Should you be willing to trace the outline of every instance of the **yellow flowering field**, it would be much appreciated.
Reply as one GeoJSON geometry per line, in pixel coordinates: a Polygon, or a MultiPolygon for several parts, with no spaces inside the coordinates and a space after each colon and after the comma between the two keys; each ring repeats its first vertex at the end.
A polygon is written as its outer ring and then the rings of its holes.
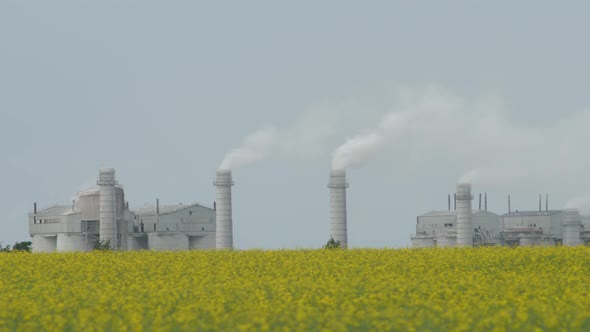
{"type": "Polygon", "coordinates": [[[372,331],[547,331],[590,331],[590,247],[553,247],[545,248],[407,249],[228,251],[155,252],[45,254],[0,253],[0,331],[92,331],[96,330],[141,331],[177,330],[196,331],[292,331],[340,331],[349,330],[372,331]]]}

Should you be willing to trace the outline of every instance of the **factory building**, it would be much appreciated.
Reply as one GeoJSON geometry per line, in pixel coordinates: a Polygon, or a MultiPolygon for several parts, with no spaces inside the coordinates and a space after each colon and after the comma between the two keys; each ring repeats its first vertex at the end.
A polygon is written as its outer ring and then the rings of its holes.
{"type": "MultiPolygon", "coordinates": [[[[411,238],[413,247],[452,247],[457,246],[457,211],[432,211],[417,217],[416,232],[411,238]]],[[[501,218],[500,216],[491,212],[482,210],[474,210],[471,214],[473,229],[472,241],[475,246],[483,245],[488,246],[500,244],[501,218]]]]}
{"type": "MultiPolygon", "coordinates": [[[[511,210],[510,203],[510,198],[508,198],[508,213],[500,215],[487,211],[487,193],[485,197],[485,203],[483,211],[480,193],[479,198],[479,209],[470,213],[473,233],[471,234],[473,246],[544,246],[561,245],[574,246],[580,244],[590,243],[590,218],[580,216],[579,211],[574,209],[548,210],[548,198],[544,209],[541,206],[541,197],[539,197],[539,210],[525,211],[511,210]]],[[[440,211],[432,211],[418,216],[416,223],[416,233],[411,236],[412,246],[416,248],[433,247],[451,247],[458,246],[458,229],[457,225],[459,212],[464,213],[470,209],[472,197],[464,186],[459,185],[454,204],[455,208],[451,211],[451,199],[449,194],[448,210],[440,211]],[[462,199],[468,198],[469,202],[468,206],[457,201],[458,196],[462,199]]],[[[467,236],[464,236],[463,240],[465,244],[467,236]]]]}
{"type": "Polygon", "coordinates": [[[216,221],[214,209],[198,204],[160,206],[159,201],[153,206],[147,206],[134,211],[130,210],[124,195],[124,189],[116,183],[114,169],[104,169],[100,171],[96,187],[78,192],[70,205],[57,205],[38,210],[36,202],[29,216],[29,232],[32,239],[32,252],[48,252],[91,251],[98,240],[109,241],[112,248],[120,251],[145,249],[151,250],[215,249],[216,221]]]}

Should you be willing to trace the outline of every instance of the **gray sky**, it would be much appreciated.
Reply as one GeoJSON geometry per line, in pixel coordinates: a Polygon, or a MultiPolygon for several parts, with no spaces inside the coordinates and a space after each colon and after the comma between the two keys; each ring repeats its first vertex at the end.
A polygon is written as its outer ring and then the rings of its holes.
{"type": "Polygon", "coordinates": [[[27,216],[35,200],[43,207],[56,203],[67,204],[78,190],[95,182],[99,167],[114,167],[132,208],[159,198],[164,204],[195,201],[212,204],[214,173],[226,154],[259,129],[274,128],[277,143],[260,160],[234,169],[234,240],[237,248],[275,248],[320,247],[328,238],[328,177],[333,151],[348,140],[384,130],[381,140],[348,175],[349,243],[352,247],[397,247],[409,245],[417,214],[446,207],[446,195],[463,175],[474,181],[473,192],[488,191],[491,211],[505,212],[505,195],[511,192],[514,208],[535,209],[538,193],[550,193],[551,207],[560,209],[568,203],[588,206],[584,197],[590,195],[590,181],[585,177],[590,161],[586,149],[590,117],[590,47],[587,41],[590,5],[584,1],[443,1],[385,1],[381,2],[299,1],[286,4],[275,1],[4,1],[0,2],[0,190],[0,240],[9,243],[28,239],[27,216]],[[403,134],[382,123],[389,113],[423,111],[404,127],[403,134]]]}

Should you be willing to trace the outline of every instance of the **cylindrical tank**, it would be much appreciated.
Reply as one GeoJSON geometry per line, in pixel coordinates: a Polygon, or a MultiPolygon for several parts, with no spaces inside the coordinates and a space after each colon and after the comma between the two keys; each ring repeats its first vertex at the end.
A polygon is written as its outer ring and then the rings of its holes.
{"type": "Polygon", "coordinates": [[[347,248],[347,217],[346,194],[346,188],[348,188],[348,184],[346,181],[346,175],[345,170],[332,170],[330,174],[330,181],[328,185],[330,189],[330,236],[336,241],[340,241],[341,248],[347,248]]]}
{"type": "Polygon", "coordinates": [[[32,252],[36,253],[49,252],[53,252],[57,250],[57,245],[56,236],[34,235],[32,239],[32,252]]]}
{"type": "Polygon", "coordinates": [[[415,248],[433,248],[434,246],[434,237],[412,237],[412,247],[415,248]]]}
{"type": "Polygon", "coordinates": [[[149,250],[169,250],[173,251],[182,250],[189,250],[189,238],[187,235],[180,233],[169,233],[171,234],[159,232],[155,233],[150,233],[148,238],[149,250]]]}
{"type": "Polygon", "coordinates": [[[100,224],[99,237],[100,241],[109,241],[111,248],[118,249],[116,217],[115,186],[117,183],[115,179],[115,170],[111,168],[104,169],[101,169],[99,173],[99,179],[97,183],[100,187],[100,205],[99,210],[100,224]]]}
{"type": "Polygon", "coordinates": [[[440,248],[451,247],[455,247],[457,243],[457,239],[455,235],[453,234],[441,234],[436,237],[436,247],[440,248]]]}
{"type": "Polygon", "coordinates": [[[81,220],[100,220],[100,188],[92,188],[94,189],[89,189],[82,192],[78,193],[77,198],[77,208],[81,213],[81,220]]]}
{"type": "Polygon", "coordinates": [[[57,236],[57,252],[72,252],[76,251],[81,252],[87,251],[87,248],[92,249],[93,244],[89,243],[88,246],[83,235],[60,233],[57,236]]]}
{"type": "Polygon", "coordinates": [[[538,238],[534,237],[527,236],[523,236],[519,238],[519,246],[533,246],[538,245],[538,238]]]}
{"type": "Polygon", "coordinates": [[[216,179],[213,184],[216,188],[216,249],[233,249],[232,201],[231,188],[234,184],[232,180],[231,170],[218,170],[216,174],[216,179]]]}
{"type": "Polygon", "coordinates": [[[581,217],[578,209],[565,209],[565,217],[563,221],[563,246],[575,246],[580,244],[580,233],[581,217]]]}
{"type": "Polygon", "coordinates": [[[473,247],[473,241],[474,231],[472,219],[472,207],[471,184],[467,183],[459,183],[457,186],[457,246],[462,247],[473,247]]]}

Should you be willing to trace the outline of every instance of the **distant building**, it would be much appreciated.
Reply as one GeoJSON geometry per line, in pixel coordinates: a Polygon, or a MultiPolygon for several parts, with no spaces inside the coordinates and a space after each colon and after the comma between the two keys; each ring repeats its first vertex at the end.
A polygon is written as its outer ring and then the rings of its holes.
{"type": "MultiPolygon", "coordinates": [[[[481,208],[481,196],[480,194],[479,210],[474,210],[472,214],[473,230],[473,246],[540,246],[590,244],[590,217],[581,217],[579,211],[574,209],[556,210],[549,210],[546,202],[545,210],[541,210],[541,203],[539,199],[539,209],[532,211],[520,211],[516,210],[502,215],[498,215],[481,208]]],[[[411,236],[412,246],[416,248],[429,247],[449,247],[456,246],[457,236],[457,210],[451,210],[451,200],[449,195],[449,209],[442,211],[432,211],[418,216],[416,222],[416,233],[411,236]]],[[[487,207],[487,194],[486,196],[486,209],[487,207]]]]}
{"type": "Polygon", "coordinates": [[[77,193],[71,205],[58,205],[38,210],[36,202],[33,211],[29,213],[29,232],[32,239],[32,252],[47,252],[88,251],[93,249],[98,240],[108,240],[113,248],[120,251],[141,249],[152,250],[169,250],[214,249],[216,232],[215,213],[214,209],[197,204],[179,205],[147,206],[134,211],[129,211],[129,205],[125,200],[123,188],[115,183],[113,169],[101,170],[98,186],[77,193]]]}

